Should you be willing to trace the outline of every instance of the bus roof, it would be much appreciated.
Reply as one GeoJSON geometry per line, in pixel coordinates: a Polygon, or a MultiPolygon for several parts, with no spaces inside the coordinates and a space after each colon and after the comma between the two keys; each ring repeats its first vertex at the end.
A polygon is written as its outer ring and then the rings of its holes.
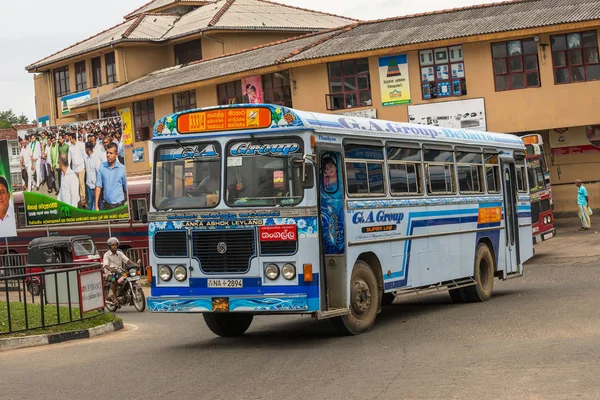
{"type": "Polygon", "coordinates": [[[153,141],[199,138],[238,134],[257,135],[261,134],[289,132],[304,130],[311,130],[317,133],[316,138],[317,142],[336,142],[339,138],[326,136],[340,134],[357,137],[374,138],[392,140],[417,140],[425,142],[474,145],[515,149],[524,149],[524,144],[520,138],[514,135],[471,130],[455,129],[349,116],[340,114],[312,113],[269,104],[236,104],[232,105],[204,108],[185,111],[168,115],[158,120],[154,128],[153,141]]]}

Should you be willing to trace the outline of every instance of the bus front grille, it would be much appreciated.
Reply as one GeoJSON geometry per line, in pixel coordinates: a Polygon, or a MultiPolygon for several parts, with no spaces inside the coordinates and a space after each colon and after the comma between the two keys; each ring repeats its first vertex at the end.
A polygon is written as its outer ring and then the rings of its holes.
{"type": "Polygon", "coordinates": [[[254,229],[230,229],[221,231],[217,230],[203,231],[196,231],[192,233],[192,238],[193,256],[199,260],[202,271],[206,273],[244,273],[249,269],[250,263],[250,259],[256,254],[254,229]]]}
{"type": "Polygon", "coordinates": [[[155,254],[159,257],[185,257],[188,255],[187,248],[187,231],[158,231],[154,237],[154,246],[155,254]]]}

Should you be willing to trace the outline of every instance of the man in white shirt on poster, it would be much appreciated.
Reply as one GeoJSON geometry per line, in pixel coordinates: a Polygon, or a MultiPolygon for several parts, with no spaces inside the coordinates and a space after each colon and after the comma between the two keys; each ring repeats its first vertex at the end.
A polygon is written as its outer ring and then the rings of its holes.
{"type": "Polygon", "coordinates": [[[86,197],[85,190],[85,158],[86,156],[84,143],[77,140],[77,133],[72,133],[70,137],[70,142],[72,146],[69,149],[68,157],[70,167],[77,177],[79,181],[79,196],[82,208],[85,208],[86,197]]]}
{"type": "Polygon", "coordinates": [[[20,159],[22,170],[24,170],[27,176],[22,176],[24,191],[29,191],[32,185],[33,180],[32,177],[33,176],[32,169],[31,153],[29,145],[28,137],[26,135],[22,141],[22,145],[20,153],[20,159]]]}
{"type": "Polygon", "coordinates": [[[69,166],[69,161],[67,155],[61,154],[59,158],[59,167],[62,173],[61,185],[57,200],[70,205],[73,207],[77,207],[80,200],[79,191],[79,182],[78,177],[75,173],[69,166]]]}

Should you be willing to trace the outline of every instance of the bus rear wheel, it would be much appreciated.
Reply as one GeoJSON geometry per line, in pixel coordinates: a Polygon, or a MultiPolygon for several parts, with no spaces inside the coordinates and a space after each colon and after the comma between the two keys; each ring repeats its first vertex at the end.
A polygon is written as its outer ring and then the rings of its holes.
{"type": "Polygon", "coordinates": [[[232,337],[239,336],[245,333],[252,323],[253,318],[253,314],[231,313],[204,313],[203,316],[206,324],[211,331],[215,334],[222,337],[232,337]]]}
{"type": "Polygon", "coordinates": [[[377,279],[373,271],[367,263],[362,261],[357,261],[353,268],[350,286],[350,313],[343,316],[332,319],[334,326],[341,334],[348,335],[357,335],[369,331],[372,327],[375,321],[379,308],[380,309],[377,279]]]}
{"type": "Polygon", "coordinates": [[[475,258],[474,279],[476,283],[475,285],[464,288],[466,300],[470,302],[483,302],[489,300],[492,294],[494,283],[494,260],[491,252],[489,248],[486,244],[482,243],[478,245],[475,258]]]}

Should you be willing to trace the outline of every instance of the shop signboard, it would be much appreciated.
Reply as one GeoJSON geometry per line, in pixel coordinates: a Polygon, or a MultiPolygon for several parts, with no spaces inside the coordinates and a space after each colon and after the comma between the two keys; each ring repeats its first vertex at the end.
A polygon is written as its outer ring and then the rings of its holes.
{"type": "Polygon", "coordinates": [[[408,106],[409,122],[414,123],[456,129],[471,129],[481,131],[487,131],[486,121],[485,104],[483,97],[477,99],[461,100],[419,105],[408,106]]]}
{"type": "Polygon", "coordinates": [[[382,102],[382,106],[393,106],[407,104],[411,103],[410,87],[407,55],[404,54],[400,55],[379,58],[379,74],[382,102]]]}

